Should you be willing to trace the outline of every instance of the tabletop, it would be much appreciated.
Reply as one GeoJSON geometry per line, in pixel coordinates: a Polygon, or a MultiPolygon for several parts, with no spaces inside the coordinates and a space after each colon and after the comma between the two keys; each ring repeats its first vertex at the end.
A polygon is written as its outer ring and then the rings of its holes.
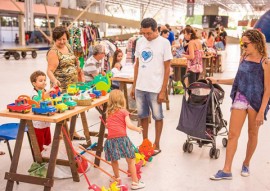
{"type": "Polygon", "coordinates": [[[94,99],[91,105],[87,106],[77,106],[73,109],[72,110],[68,110],[62,113],[57,113],[51,116],[41,115],[36,115],[31,112],[25,114],[14,112],[9,112],[8,109],[3,109],[5,110],[0,111],[0,116],[5,117],[15,118],[19,119],[32,120],[43,121],[47,122],[56,123],[64,120],[78,114],[97,106],[98,106],[108,101],[109,94],[105,95],[107,96],[103,96],[97,99],[94,99]]]}
{"type": "Polygon", "coordinates": [[[135,78],[126,78],[116,77],[112,77],[111,80],[114,81],[125,82],[129,83],[133,83],[134,79],[135,78]]]}

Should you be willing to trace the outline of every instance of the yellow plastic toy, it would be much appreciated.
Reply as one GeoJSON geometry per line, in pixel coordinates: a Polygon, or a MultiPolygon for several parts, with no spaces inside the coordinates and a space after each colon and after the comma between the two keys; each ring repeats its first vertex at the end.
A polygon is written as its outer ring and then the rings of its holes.
{"type": "Polygon", "coordinates": [[[68,110],[68,106],[61,101],[63,100],[59,97],[55,97],[57,98],[52,99],[52,101],[51,101],[53,106],[57,109],[59,113],[61,113],[67,110],[68,110]]]}
{"type": "Polygon", "coordinates": [[[76,84],[69,84],[67,89],[67,93],[70,95],[74,95],[74,94],[78,93],[79,89],[80,88],[77,88],[76,84]]]}
{"type": "Polygon", "coordinates": [[[139,153],[135,153],[135,156],[136,164],[140,162],[141,161],[143,161],[143,165],[144,167],[146,163],[145,156],[144,155],[139,153]]]}

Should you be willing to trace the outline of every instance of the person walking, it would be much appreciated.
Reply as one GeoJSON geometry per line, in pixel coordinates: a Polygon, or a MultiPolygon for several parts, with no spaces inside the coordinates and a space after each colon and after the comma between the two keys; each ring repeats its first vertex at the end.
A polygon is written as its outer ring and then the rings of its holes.
{"type": "Polygon", "coordinates": [[[126,128],[141,133],[143,129],[141,127],[137,127],[132,124],[129,116],[129,112],[125,109],[126,107],[126,101],[123,92],[119,90],[112,90],[109,96],[107,114],[107,124],[106,126],[108,130],[108,137],[105,143],[104,147],[105,157],[107,161],[111,161],[112,168],[114,173],[114,179],[120,182],[119,168],[119,164],[118,162],[121,158],[125,158],[128,164],[128,168],[130,172],[131,178],[132,180],[131,189],[134,190],[140,189],[145,187],[145,185],[142,181],[138,180],[135,164],[136,163],[135,158],[135,152],[132,143],[127,135],[126,128]]]}

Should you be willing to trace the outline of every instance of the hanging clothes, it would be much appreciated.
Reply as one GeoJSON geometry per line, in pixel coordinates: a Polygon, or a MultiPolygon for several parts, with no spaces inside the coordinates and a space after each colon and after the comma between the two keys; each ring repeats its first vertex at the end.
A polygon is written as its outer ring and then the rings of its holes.
{"type": "Polygon", "coordinates": [[[79,57],[83,55],[83,49],[81,39],[81,32],[80,28],[76,27],[72,27],[69,31],[70,35],[69,44],[70,44],[73,51],[75,55],[75,56],[79,57]]]}

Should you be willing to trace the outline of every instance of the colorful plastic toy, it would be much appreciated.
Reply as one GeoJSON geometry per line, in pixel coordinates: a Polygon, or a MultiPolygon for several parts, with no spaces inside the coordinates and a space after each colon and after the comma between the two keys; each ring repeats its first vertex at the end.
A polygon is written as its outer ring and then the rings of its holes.
{"type": "Polygon", "coordinates": [[[88,84],[92,87],[95,87],[96,89],[101,91],[102,90],[107,91],[105,92],[110,92],[111,85],[111,81],[110,78],[112,75],[112,73],[107,71],[106,76],[104,76],[101,74],[95,76],[93,80],[88,84]]]}
{"type": "Polygon", "coordinates": [[[40,102],[42,99],[42,90],[38,90],[38,95],[34,96],[33,95],[33,100],[37,102],[40,102]]]}
{"type": "Polygon", "coordinates": [[[108,93],[104,90],[101,90],[101,96],[106,96],[107,94],[108,93]]]}
{"type": "Polygon", "coordinates": [[[155,149],[151,142],[147,139],[144,139],[142,144],[139,147],[139,152],[142,154],[144,154],[145,158],[146,161],[151,162],[153,158],[152,156],[154,153],[154,149],[155,149]]]}
{"type": "Polygon", "coordinates": [[[33,107],[39,107],[39,102],[33,100],[27,95],[21,95],[16,99],[26,99],[28,104],[29,104],[33,107]]]}
{"type": "Polygon", "coordinates": [[[59,113],[61,113],[67,110],[68,110],[68,106],[61,101],[63,100],[59,97],[55,97],[57,98],[52,99],[52,105],[57,109],[59,113]]]}
{"type": "Polygon", "coordinates": [[[40,90],[38,90],[38,95],[34,96],[33,99],[34,101],[38,102],[47,100],[50,101],[51,100],[50,97],[46,97],[44,91],[40,90]]]}
{"type": "Polygon", "coordinates": [[[55,90],[50,91],[50,97],[53,98],[54,98],[61,95],[61,92],[59,87],[57,86],[54,87],[55,90]]]}
{"type": "Polygon", "coordinates": [[[89,93],[89,96],[93,99],[97,98],[95,97],[97,96],[93,93],[89,93]]]}
{"type": "Polygon", "coordinates": [[[63,94],[62,99],[63,103],[67,105],[69,110],[74,109],[77,104],[75,101],[73,101],[71,96],[67,94],[63,94]]]}
{"type": "Polygon", "coordinates": [[[56,114],[54,113],[58,110],[54,107],[49,105],[51,103],[48,101],[42,101],[41,103],[40,101],[39,107],[34,107],[32,108],[32,112],[35,114],[47,115],[50,116],[54,114],[56,114]]]}
{"type": "Polygon", "coordinates": [[[147,165],[146,164],[145,156],[143,154],[139,153],[135,153],[135,156],[136,164],[140,162],[141,160],[143,162],[142,165],[143,166],[147,165]]]}
{"type": "Polygon", "coordinates": [[[11,112],[15,112],[26,113],[30,112],[30,111],[32,107],[30,104],[29,105],[26,99],[19,98],[21,99],[17,99],[16,98],[15,103],[10,103],[12,104],[7,105],[7,109],[11,112]]]}
{"type": "Polygon", "coordinates": [[[75,95],[77,92],[78,94],[79,88],[76,87],[76,84],[69,84],[67,89],[67,93],[70,95],[75,95]]]}
{"type": "Polygon", "coordinates": [[[96,98],[99,98],[101,95],[101,91],[99,90],[93,90],[92,93],[95,94],[96,98]]]}
{"type": "MultiPolygon", "coordinates": [[[[143,161],[142,160],[140,161],[139,162],[135,164],[138,181],[139,180],[141,179],[141,172],[142,174],[141,168],[143,165],[143,161]]],[[[131,175],[129,170],[127,171],[128,173],[128,177],[132,176],[131,175]]]]}
{"type": "Polygon", "coordinates": [[[76,86],[79,90],[89,90],[90,88],[90,87],[89,83],[79,82],[78,83],[77,81],[76,86]]]}

